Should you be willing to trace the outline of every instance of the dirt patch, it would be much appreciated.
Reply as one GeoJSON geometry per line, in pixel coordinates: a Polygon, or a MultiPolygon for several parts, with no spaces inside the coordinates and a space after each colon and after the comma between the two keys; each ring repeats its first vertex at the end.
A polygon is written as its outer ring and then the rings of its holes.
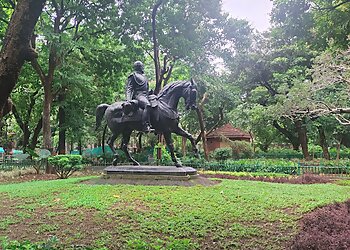
{"type": "Polygon", "coordinates": [[[106,184],[113,185],[125,184],[134,185],[157,186],[194,186],[198,185],[207,186],[211,186],[220,183],[220,181],[216,180],[211,180],[205,177],[200,176],[196,178],[188,180],[163,180],[141,179],[124,179],[112,178],[106,179],[102,177],[84,181],[80,182],[84,184],[95,185],[102,185],[106,184]]]}
{"type": "Polygon", "coordinates": [[[343,203],[338,203],[319,208],[308,214],[303,217],[300,222],[301,231],[293,240],[291,244],[291,249],[300,250],[308,249],[329,250],[343,250],[350,249],[350,200],[343,203]]]}
{"type": "Polygon", "coordinates": [[[250,176],[236,176],[224,174],[202,174],[201,176],[209,178],[231,179],[236,180],[247,180],[258,181],[267,182],[280,183],[301,184],[308,184],[329,183],[334,181],[328,177],[324,176],[317,175],[307,174],[301,176],[293,177],[268,177],[260,176],[256,177],[250,176]]]}
{"type": "Polygon", "coordinates": [[[30,174],[19,175],[21,176],[4,177],[0,177],[0,184],[16,183],[23,182],[33,181],[44,180],[52,180],[57,179],[57,175],[53,174],[36,174],[28,173],[30,174]]]}
{"type": "Polygon", "coordinates": [[[45,207],[39,207],[31,208],[24,206],[18,207],[18,204],[28,204],[29,200],[23,199],[11,199],[5,195],[0,202],[0,235],[6,235],[11,240],[16,240],[23,241],[28,240],[32,242],[36,242],[43,241],[53,236],[57,237],[64,247],[79,246],[83,247],[92,246],[98,246],[100,245],[110,247],[110,249],[120,249],[120,244],[125,243],[121,240],[119,241],[116,239],[122,238],[117,229],[121,222],[112,216],[107,218],[98,211],[94,209],[83,208],[45,207]],[[112,235],[116,242],[112,241],[112,235]]]}
{"type": "MultiPolygon", "coordinates": [[[[37,174],[30,172],[21,172],[19,175],[17,172],[12,175],[10,173],[6,175],[0,175],[0,184],[20,183],[20,182],[41,181],[55,180],[59,177],[55,174],[48,174],[40,173],[42,174],[37,174]]],[[[75,172],[70,178],[76,177],[91,176],[101,175],[101,172],[93,171],[84,171],[80,172],[75,172]]]]}

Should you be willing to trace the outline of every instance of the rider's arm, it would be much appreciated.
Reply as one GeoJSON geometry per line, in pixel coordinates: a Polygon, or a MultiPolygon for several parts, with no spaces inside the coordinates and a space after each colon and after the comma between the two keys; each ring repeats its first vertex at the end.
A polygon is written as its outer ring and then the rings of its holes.
{"type": "Polygon", "coordinates": [[[127,82],[126,89],[126,97],[127,101],[133,100],[132,99],[133,93],[134,89],[133,91],[133,84],[132,79],[129,75],[127,82]]]}

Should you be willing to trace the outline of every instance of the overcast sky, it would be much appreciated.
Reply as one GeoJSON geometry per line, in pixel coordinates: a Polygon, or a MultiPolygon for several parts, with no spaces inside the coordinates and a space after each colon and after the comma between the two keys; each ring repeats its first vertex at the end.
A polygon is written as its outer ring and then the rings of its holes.
{"type": "Polygon", "coordinates": [[[235,18],[244,19],[248,20],[251,25],[255,28],[260,31],[266,31],[269,27],[269,18],[270,20],[269,14],[272,8],[272,2],[269,0],[223,0],[223,10],[228,13],[235,18]]]}

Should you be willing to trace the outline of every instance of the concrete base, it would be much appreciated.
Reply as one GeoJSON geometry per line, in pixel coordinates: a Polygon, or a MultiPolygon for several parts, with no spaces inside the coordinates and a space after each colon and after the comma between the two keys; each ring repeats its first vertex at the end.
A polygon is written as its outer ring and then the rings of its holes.
{"type": "Polygon", "coordinates": [[[187,167],[178,168],[174,166],[109,166],[104,169],[105,173],[105,178],[131,179],[142,180],[189,180],[198,177],[197,171],[193,168],[187,167]]]}

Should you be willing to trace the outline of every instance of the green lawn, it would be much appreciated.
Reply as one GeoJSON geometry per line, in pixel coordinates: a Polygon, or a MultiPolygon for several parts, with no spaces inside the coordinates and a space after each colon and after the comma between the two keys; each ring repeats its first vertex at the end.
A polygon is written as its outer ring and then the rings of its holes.
{"type": "Polygon", "coordinates": [[[73,245],[89,246],[95,249],[233,249],[284,249],[288,240],[296,233],[298,219],[305,213],[317,207],[337,201],[344,201],[350,198],[350,187],[331,184],[298,185],[269,183],[250,181],[240,181],[224,180],[218,185],[207,187],[200,186],[190,187],[111,185],[90,185],[78,184],[78,181],[87,178],[74,178],[66,180],[42,181],[14,184],[0,185],[0,235],[10,239],[38,241],[46,240],[51,236],[56,236],[66,249],[73,245]]]}

